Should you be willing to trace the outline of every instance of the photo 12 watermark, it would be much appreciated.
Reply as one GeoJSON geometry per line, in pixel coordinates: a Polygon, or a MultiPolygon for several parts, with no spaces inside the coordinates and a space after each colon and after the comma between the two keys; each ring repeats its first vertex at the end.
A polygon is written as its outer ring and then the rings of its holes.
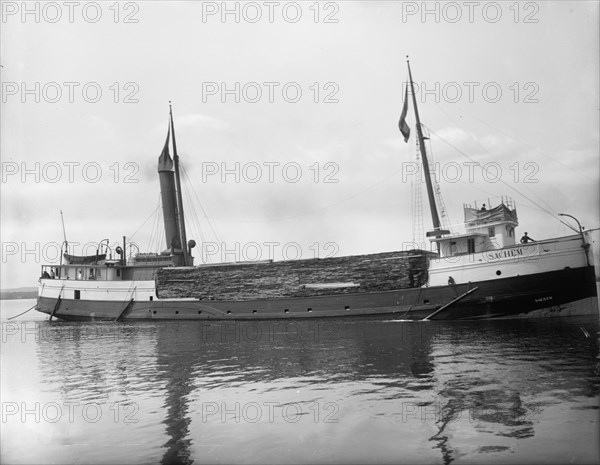
{"type": "Polygon", "coordinates": [[[35,183],[39,184],[74,183],[81,182],[95,184],[103,181],[108,182],[130,184],[139,182],[138,176],[140,168],[136,162],[119,162],[121,161],[99,163],[94,161],[86,162],[72,161],[22,162],[7,161],[0,163],[2,184],[19,183],[35,183]]]}
{"type": "Polygon", "coordinates": [[[1,323],[1,338],[2,344],[13,344],[17,343],[21,344],[36,343],[56,343],[64,341],[82,341],[115,342],[126,341],[130,337],[131,331],[131,325],[128,324],[127,331],[125,331],[118,325],[105,323],[89,324],[79,326],[75,325],[54,325],[46,321],[6,321],[1,323]]]}
{"type": "Polygon", "coordinates": [[[107,22],[127,24],[134,24],[139,23],[140,4],[136,2],[103,1],[97,2],[62,1],[63,2],[49,1],[0,1],[2,23],[9,24],[17,22],[24,23],[50,24],[63,23],[84,23],[95,24],[101,22],[107,22]]]}
{"type": "Polygon", "coordinates": [[[313,183],[334,184],[339,183],[340,165],[334,162],[315,162],[308,166],[293,161],[284,163],[274,161],[252,162],[217,162],[207,161],[200,164],[202,183],[216,182],[225,183],[242,183],[255,184],[261,182],[272,183],[281,182],[296,184],[305,178],[313,183]]]}
{"type": "Polygon", "coordinates": [[[82,422],[89,423],[97,423],[103,419],[108,420],[114,423],[135,424],[140,421],[136,416],[139,411],[139,405],[134,402],[117,402],[107,403],[68,401],[60,402],[13,402],[7,401],[2,403],[2,424],[14,422],[27,423],[49,423],[54,424],[59,422],[78,423],[82,422]]]}
{"type": "Polygon", "coordinates": [[[202,342],[245,343],[296,343],[300,342],[329,343],[338,341],[341,328],[341,323],[334,321],[287,321],[265,320],[263,321],[228,321],[214,322],[202,324],[199,337],[202,342]]]}
{"type": "Polygon", "coordinates": [[[336,256],[340,249],[339,245],[335,242],[316,242],[304,247],[299,243],[293,241],[289,242],[267,241],[259,243],[254,241],[244,242],[234,242],[232,243],[220,242],[202,241],[200,248],[200,260],[203,264],[218,262],[222,263],[251,262],[271,261],[280,256],[284,260],[298,260],[304,258],[328,258],[336,256]]]}
{"type": "Polygon", "coordinates": [[[251,1],[223,1],[219,2],[211,1],[201,1],[201,23],[258,24],[265,24],[282,23],[293,24],[301,22],[308,22],[324,24],[339,24],[340,3],[328,1],[298,2],[265,1],[261,2],[251,1]]]}
{"type": "MultiPolygon", "coordinates": [[[[77,256],[86,256],[105,255],[109,260],[122,257],[116,250],[123,245],[115,241],[111,245],[107,238],[101,244],[97,242],[92,242],[80,243],[76,241],[69,241],[67,244],[54,241],[48,241],[44,242],[38,241],[2,241],[0,249],[1,259],[1,263],[5,264],[11,260],[17,260],[21,263],[52,264],[58,264],[65,253],[77,256]]],[[[139,251],[139,247],[137,243],[133,242],[129,242],[126,247],[126,251],[127,256],[131,256],[134,251],[139,251]]]]}
{"type": "Polygon", "coordinates": [[[540,421],[535,419],[541,412],[540,407],[534,406],[526,410],[524,407],[514,408],[494,404],[484,405],[454,405],[450,403],[443,404],[440,402],[426,403],[410,402],[402,402],[401,407],[401,417],[403,423],[418,421],[422,423],[428,422],[453,421],[466,420],[472,423],[482,421],[482,420],[496,423],[517,422],[525,422],[540,421]]]}
{"type": "MultiPolygon", "coordinates": [[[[460,163],[451,161],[443,163],[435,162],[430,168],[430,173],[437,182],[443,181],[447,183],[479,183],[483,182],[494,184],[501,182],[532,184],[540,183],[537,175],[540,170],[539,165],[535,162],[514,162],[508,166],[503,166],[497,162],[480,163],[473,161],[465,161],[460,163]]],[[[424,182],[422,166],[419,162],[402,162],[402,183],[415,182],[424,182]]]]}
{"type": "MultiPolygon", "coordinates": [[[[482,102],[495,104],[504,101],[520,104],[528,104],[539,103],[540,91],[540,85],[533,81],[502,83],[491,81],[484,82],[472,81],[454,82],[456,81],[438,82],[427,82],[413,83],[415,94],[419,98],[421,103],[433,102],[438,103],[442,102],[449,103],[469,103],[482,102]]],[[[402,93],[409,84],[405,82],[403,86],[402,93]]]]}
{"type": "Polygon", "coordinates": [[[338,83],[332,81],[324,82],[301,83],[293,81],[282,82],[274,81],[256,82],[252,81],[248,82],[222,82],[206,81],[201,84],[202,103],[220,102],[225,103],[279,103],[283,102],[295,104],[303,100],[315,103],[339,103],[339,95],[340,87],[338,83]]]}
{"type": "Polygon", "coordinates": [[[128,104],[139,103],[138,95],[140,90],[139,84],[135,81],[102,83],[91,81],[84,82],[74,81],[67,81],[59,82],[51,81],[43,82],[39,81],[27,82],[3,81],[1,89],[2,103],[34,103],[38,104],[43,103],[49,104],[64,103],[84,103],[95,104],[101,102],[111,102],[117,104],[128,104]]]}
{"type": "Polygon", "coordinates": [[[294,402],[289,403],[269,402],[201,402],[201,423],[215,422],[228,423],[256,423],[260,422],[277,423],[283,421],[287,423],[309,422],[318,423],[339,423],[339,405],[335,402],[311,402],[306,405],[294,402]]]}
{"type": "Polygon", "coordinates": [[[531,24],[536,24],[540,22],[540,3],[529,1],[503,1],[499,2],[477,1],[401,1],[401,22],[406,23],[416,22],[425,23],[441,23],[456,24],[475,23],[494,24],[498,23],[531,24]]]}

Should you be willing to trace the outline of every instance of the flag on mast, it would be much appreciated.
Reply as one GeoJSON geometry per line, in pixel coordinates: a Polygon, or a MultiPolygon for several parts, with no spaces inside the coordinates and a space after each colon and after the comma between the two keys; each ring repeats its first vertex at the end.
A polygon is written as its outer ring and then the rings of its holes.
{"type": "Polygon", "coordinates": [[[410,135],[410,128],[406,122],[406,117],[408,109],[408,86],[406,86],[405,91],[404,103],[399,122],[399,127],[400,131],[404,137],[404,141],[407,143],[410,135]]]}

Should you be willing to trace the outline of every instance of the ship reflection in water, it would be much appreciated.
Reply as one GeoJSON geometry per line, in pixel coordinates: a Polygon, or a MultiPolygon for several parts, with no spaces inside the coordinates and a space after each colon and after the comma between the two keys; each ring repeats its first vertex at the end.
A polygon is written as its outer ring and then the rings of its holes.
{"type": "Polygon", "coordinates": [[[571,318],[567,320],[470,322],[401,322],[382,319],[360,319],[311,321],[111,323],[28,322],[29,330],[36,325],[36,337],[16,335],[4,319],[3,344],[3,459],[9,462],[42,463],[437,463],[581,463],[598,461],[598,318],[571,318]],[[24,418],[20,413],[25,406],[31,410],[24,418]],[[8,378],[11,368],[21,374],[8,378]]]}

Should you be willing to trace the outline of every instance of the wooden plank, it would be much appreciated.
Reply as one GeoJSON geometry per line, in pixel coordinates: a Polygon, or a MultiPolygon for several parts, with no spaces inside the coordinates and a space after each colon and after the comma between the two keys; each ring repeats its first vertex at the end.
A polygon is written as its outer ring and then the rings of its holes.
{"type": "Polygon", "coordinates": [[[383,291],[415,287],[419,287],[426,282],[429,257],[431,253],[423,251],[409,251],[319,259],[297,260],[263,263],[222,264],[192,268],[162,268],[157,273],[157,290],[159,298],[173,298],[192,297],[204,300],[239,300],[264,299],[383,291]],[[335,286],[336,283],[354,283],[358,286],[335,286]],[[326,286],[329,282],[334,286],[326,286]]]}

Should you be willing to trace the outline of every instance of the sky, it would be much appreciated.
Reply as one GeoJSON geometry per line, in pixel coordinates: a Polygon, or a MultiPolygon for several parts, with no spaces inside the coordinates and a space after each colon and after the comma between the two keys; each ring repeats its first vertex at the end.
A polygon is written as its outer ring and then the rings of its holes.
{"type": "MultiPolygon", "coordinates": [[[[558,212],[574,215],[588,229],[599,228],[599,4],[595,1],[482,2],[411,2],[389,1],[284,2],[19,2],[3,1],[0,27],[2,99],[0,118],[2,178],[0,192],[2,253],[0,283],[2,289],[37,285],[41,264],[58,263],[63,235],[61,212],[71,253],[95,253],[96,244],[107,237],[113,249],[125,236],[143,252],[159,252],[164,246],[156,164],[166,137],[170,100],[173,106],[178,151],[186,174],[183,181],[188,237],[196,241],[196,264],[237,260],[309,258],[404,250],[413,243],[413,196],[416,173],[415,119],[412,104],[407,115],[412,135],[406,144],[397,128],[408,76],[405,56],[409,55],[421,120],[426,127],[449,224],[460,233],[464,203],[497,203],[500,196],[510,196],[516,203],[519,220],[517,236],[526,231],[536,240],[573,233],[555,217],[558,212]]],[[[432,228],[427,205],[423,213],[424,229],[432,228]]]]}

